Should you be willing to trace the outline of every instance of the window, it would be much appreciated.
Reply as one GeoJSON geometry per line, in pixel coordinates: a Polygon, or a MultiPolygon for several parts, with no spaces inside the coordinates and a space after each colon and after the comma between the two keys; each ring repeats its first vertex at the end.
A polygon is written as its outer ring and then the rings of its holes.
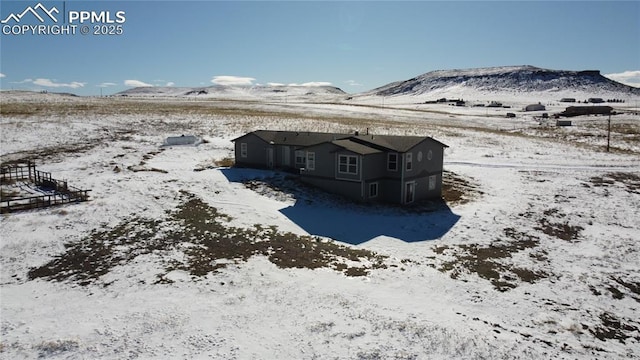
{"type": "Polygon", "coordinates": [[[248,151],[247,148],[247,143],[241,143],[240,146],[240,155],[242,158],[246,158],[247,156],[248,151]]]}
{"type": "Polygon", "coordinates": [[[412,169],[412,153],[406,153],[405,156],[406,163],[405,166],[407,171],[413,170],[412,169]]]}
{"type": "Polygon", "coordinates": [[[389,153],[388,156],[388,170],[391,171],[397,171],[398,155],[397,153],[389,153]]]}
{"type": "Polygon", "coordinates": [[[436,189],[436,185],[437,177],[436,175],[430,175],[428,179],[428,189],[430,190],[434,190],[436,189]]]}
{"type": "Polygon", "coordinates": [[[309,170],[315,170],[315,153],[313,152],[307,152],[306,155],[306,169],[309,170]]]}
{"type": "Polygon", "coordinates": [[[295,150],[295,164],[301,166],[305,166],[306,163],[305,152],[301,150],[297,150],[296,152],[295,150]]]}
{"type": "Polygon", "coordinates": [[[356,156],[346,155],[339,155],[339,166],[338,171],[339,173],[352,174],[354,175],[358,173],[358,159],[356,156]]]}
{"type": "Polygon", "coordinates": [[[369,186],[369,196],[370,198],[374,198],[378,196],[378,184],[377,182],[375,183],[370,183],[369,186]]]}

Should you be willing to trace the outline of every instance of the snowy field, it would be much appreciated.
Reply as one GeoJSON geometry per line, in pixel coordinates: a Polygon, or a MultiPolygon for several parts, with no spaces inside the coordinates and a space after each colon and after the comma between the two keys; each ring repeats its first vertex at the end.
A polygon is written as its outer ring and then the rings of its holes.
{"type": "MultiPolygon", "coordinates": [[[[606,153],[607,117],[572,117],[573,127],[562,127],[520,108],[538,99],[509,98],[510,109],[454,107],[443,104],[419,104],[411,99],[326,99],[311,102],[302,98],[273,100],[165,98],[85,98],[51,94],[3,92],[0,105],[1,162],[34,160],[39,169],[80,189],[90,189],[91,202],[0,215],[0,357],[7,359],[158,359],[640,359],[640,117],[633,114],[634,101],[615,106],[622,114],[612,116],[611,151],[606,153]],[[348,132],[369,130],[373,134],[429,135],[450,146],[445,153],[447,205],[410,209],[353,203],[299,185],[292,176],[271,171],[228,168],[234,138],[256,129],[348,132]],[[166,137],[192,133],[205,141],[197,146],[161,146],[166,137]],[[506,111],[516,112],[516,119],[506,119],[506,111]]],[[[546,98],[547,113],[559,112],[564,105],[546,98]]]]}

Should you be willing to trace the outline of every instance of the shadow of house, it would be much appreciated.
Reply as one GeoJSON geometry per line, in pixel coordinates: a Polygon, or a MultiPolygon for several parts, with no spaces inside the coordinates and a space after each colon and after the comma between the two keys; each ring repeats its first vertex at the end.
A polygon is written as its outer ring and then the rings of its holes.
{"type": "Polygon", "coordinates": [[[438,239],[444,235],[456,224],[460,217],[452,212],[450,208],[442,201],[433,204],[434,208],[429,211],[414,210],[414,212],[376,206],[369,208],[345,208],[324,202],[312,202],[298,201],[293,205],[279,211],[310,234],[331,238],[343,242],[355,245],[361,244],[380,236],[387,236],[407,242],[418,242],[438,239]]]}
{"type": "Polygon", "coordinates": [[[447,233],[459,220],[460,216],[453,213],[447,204],[441,199],[418,203],[411,207],[373,203],[364,203],[356,202],[342,196],[327,193],[312,186],[308,186],[294,175],[262,170],[229,168],[220,170],[229,181],[247,184],[257,180],[270,188],[272,192],[285,193],[296,202],[292,205],[284,208],[279,211],[297,225],[310,234],[330,238],[354,245],[361,244],[380,236],[387,236],[407,242],[420,242],[438,239],[447,233]]]}

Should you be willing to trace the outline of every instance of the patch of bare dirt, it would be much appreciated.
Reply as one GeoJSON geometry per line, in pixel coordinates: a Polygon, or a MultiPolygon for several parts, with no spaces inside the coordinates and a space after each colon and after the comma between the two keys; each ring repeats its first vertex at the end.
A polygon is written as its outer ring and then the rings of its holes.
{"type": "Polygon", "coordinates": [[[445,202],[451,205],[458,205],[467,203],[480,197],[484,193],[479,188],[479,186],[471,179],[465,178],[453,172],[444,170],[443,175],[442,195],[445,202]]]}
{"type": "Polygon", "coordinates": [[[618,186],[624,188],[627,192],[636,194],[640,194],[640,174],[621,172],[616,172],[614,173],[609,173],[602,176],[595,176],[590,178],[590,184],[584,182],[582,186],[591,187],[589,186],[606,188],[614,186],[618,186]]]}
{"type": "Polygon", "coordinates": [[[503,292],[517,287],[519,282],[534,283],[550,275],[540,270],[533,270],[513,265],[509,260],[514,254],[527,250],[531,259],[537,261],[546,261],[546,252],[537,248],[540,239],[533,235],[518,231],[512,228],[506,228],[502,231],[505,237],[497,240],[493,243],[488,245],[469,244],[450,246],[446,245],[437,247],[433,250],[442,257],[448,257],[448,259],[441,262],[438,269],[443,272],[448,272],[453,279],[457,279],[465,273],[474,273],[484,279],[489,280],[496,290],[503,292]]]}
{"type": "Polygon", "coordinates": [[[186,201],[164,219],[156,220],[140,218],[132,218],[109,230],[95,230],[84,238],[67,243],[64,251],[45,264],[31,269],[28,273],[29,280],[41,278],[57,281],[73,281],[83,286],[100,282],[100,278],[119,266],[127,264],[142,255],[152,254],[160,255],[178,251],[185,255],[179,260],[166,260],[160,267],[156,283],[167,283],[173,281],[165,277],[167,273],[174,270],[186,271],[195,279],[220,270],[231,264],[239,264],[256,255],[263,255],[280,268],[304,268],[313,269],[323,267],[330,268],[349,276],[365,276],[373,269],[386,268],[386,257],[367,250],[348,247],[324,239],[278,231],[275,226],[267,228],[257,225],[249,229],[232,227],[227,224],[229,217],[191,194],[183,194],[186,201]]]}

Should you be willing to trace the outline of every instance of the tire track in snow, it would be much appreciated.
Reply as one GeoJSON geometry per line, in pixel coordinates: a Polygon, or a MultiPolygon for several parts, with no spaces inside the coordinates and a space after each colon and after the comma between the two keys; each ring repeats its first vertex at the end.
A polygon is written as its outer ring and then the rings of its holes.
{"type": "Polygon", "coordinates": [[[443,165],[450,165],[474,167],[489,168],[509,168],[533,170],[587,170],[608,171],[612,171],[635,172],[640,171],[640,165],[626,165],[622,166],[618,165],[614,166],[604,165],[574,164],[534,164],[512,163],[486,163],[466,161],[445,161],[443,165]]]}

